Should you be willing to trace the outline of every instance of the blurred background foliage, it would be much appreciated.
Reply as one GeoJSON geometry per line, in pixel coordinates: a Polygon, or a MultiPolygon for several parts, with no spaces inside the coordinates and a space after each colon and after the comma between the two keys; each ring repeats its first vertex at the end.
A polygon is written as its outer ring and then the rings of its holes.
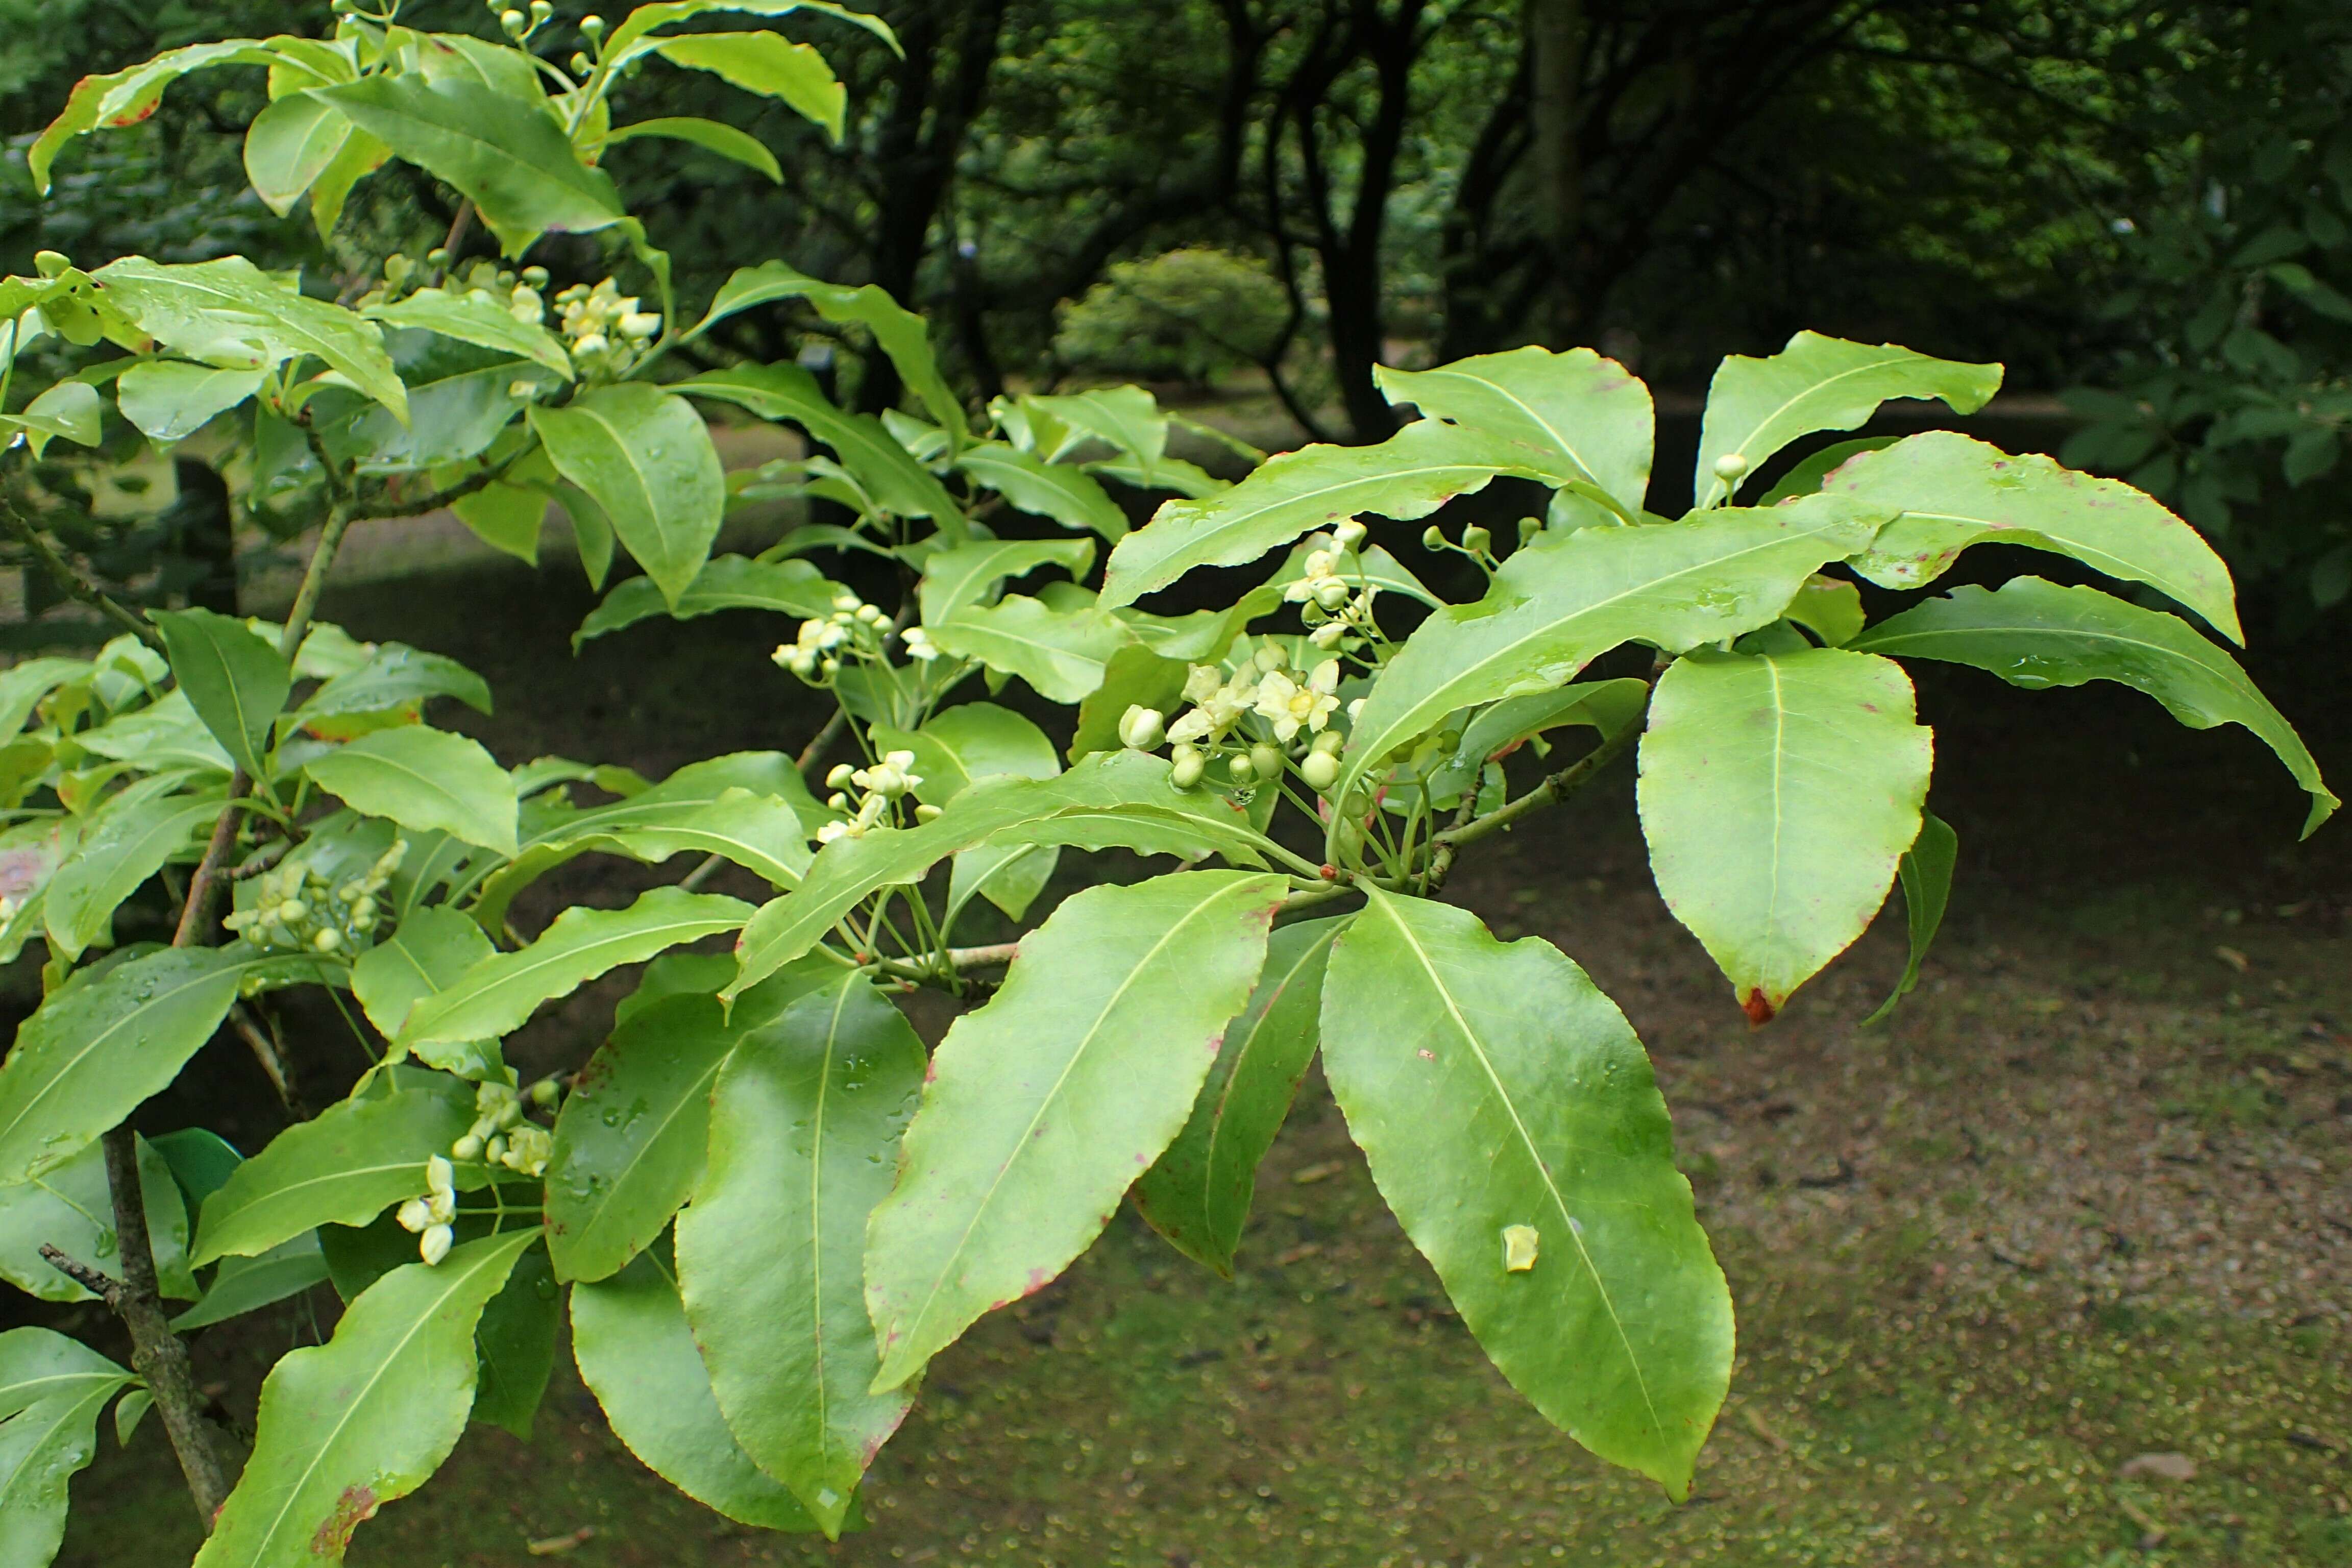
{"type": "MultiPolygon", "coordinates": [[[[1598,344],[1674,396],[1698,394],[1722,352],[1768,353],[1799,327],[2008,364],[2012,395],[2063,395],[2083,424],[2066,456],[2158,491],[2213,535],[2287,631],[2352,598],[2352,534],[2335,499],[2352,344],[2352,17],[2329,0],[2270,0],[2259,6],[2097,0],[874,0],[907,46],[903,59],[860,36],[825,40],[850,91],[843,142],[701,72],[649,69],[635,86],[644,114],[709,114],[747,128],[778,152],[783,183],[671,142],[618,146],[612,164],[696,299],[736,266],[782,254],[839,281],[875,281],[926,310],[967,388],[979,395],[1101,377],[1147,376],[1176,396],[1271,395],[1311,437],[1375,439],[1391,426],[1370,371],[1532,342],[1598,344]]],[[[186,79],[143,127],[77,143],[48,201],[32,196],[23,151],[85,68],[111,68],[199,37],[325,27],[330,17],[273,0],[0,0],[0,269],[23,270],[42,246],[91,265],[132,250],[183,260],[241,250],[331,291],[362,288],[366,255],[436,244],[452,216],[440,194],[395,165],[365,184],[332,239],[272,216],[244,188],[238,138],[263,100],[254,73],[222,69],[186,79]]],[[[830,330],[785,306],[738,317],[708,353],[791,359],[830,330]]],[[[478,0],[412,0],[403,17],[421,26],[494,32],[478,0]]],[[[878,359],[849,389],[866,408],[890,405],[901,390],[878,359]]]]}

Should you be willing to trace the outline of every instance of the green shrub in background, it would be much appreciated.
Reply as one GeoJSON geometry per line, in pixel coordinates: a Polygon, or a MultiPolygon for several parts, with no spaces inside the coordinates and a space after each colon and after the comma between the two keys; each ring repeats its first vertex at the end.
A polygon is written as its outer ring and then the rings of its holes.
{"type": "Polygon", "coordinates": [[[1286,296],[1264,261],[1202,246],[1116,264],[1082,298],[1063,306],[1055,343],[1056,356],[1075,366],[1097,373],[1203,384],[1230,372],[1263,363],[1282,348],[1289,309],[1286,296]]]}

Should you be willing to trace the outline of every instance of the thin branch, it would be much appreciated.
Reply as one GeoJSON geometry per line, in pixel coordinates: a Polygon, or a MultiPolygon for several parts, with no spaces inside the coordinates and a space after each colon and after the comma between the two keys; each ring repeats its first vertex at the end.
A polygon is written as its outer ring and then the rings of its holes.
{"type": "Polygon", "coordinates": [[[100,612],[158,652],[163,651],[163,638],[152,624],[83,579],[55,550],[30,520],[25,517],[11,501],[0,497],[0,515],[12,533],[31,551],[45,571],[68,597],[100,612]]]}
{"type": "Polygon", "coordinates": [[[798,755],[794,767],[804,775],[814,766],[822,760],[845,727],[847,717],[846,710],[838,709],[798,755]]]}
{"type": "Polygon", "coordinates": [[[122,1288],[121,1282],[99,1269],[69,1256],[51,1244],[44,1243],[37,1249],[41,1257],[58,1271],[101,1300],[110,1308],[114,1307],[122,1288]]]}
{"type": "Polygon", "coordinates": [[[290,1119],[296,1121],[307,1121],[310,1114],[299,1093],[290,1066],[277,1037],[274,1025],[257,1016],[257,1008],[241,1002],[231,1009],[230,1022],[247,1045],[290,1119]]]}
{"type": "Polygon", "coordinates": [[[1467,823],[1436,835],[1432,842],[1439,847],[1430,865],[1433,875],[1440,876],[1458,848],[1505,829],[1531,813],[1567,800],[1633,744],[1642,726],[1629,722],[1573,764],[1551,774],[1531,791],[1467,823]]]}

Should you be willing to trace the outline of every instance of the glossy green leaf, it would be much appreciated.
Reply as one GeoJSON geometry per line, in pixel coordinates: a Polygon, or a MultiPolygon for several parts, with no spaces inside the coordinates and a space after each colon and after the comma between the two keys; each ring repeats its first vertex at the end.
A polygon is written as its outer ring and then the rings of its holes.
{"type": "MultiPolygon", "coordinates": [[[[1071,394],[1023,395],[1019,403],[1022,409],[1041,412],[1070,430],[1097,437],[1132,458],[1146,483],[1158,479],[1157,470],[1164,461],[1169,420],[1149,390],[1132,384],[1093,388],[1071,394]]],[[[1046,455],[1058,458],[1061,451],[1046,455]]]]}
{"type": "Polygon", "coordinates": [[[895,301],[879,285],[846,286],[815,279],[780,260],[736,270],[719,289],[706,316],[686,335],[697,337],[724,317],[752,306],[789,299],[805,299],[827,322],[860,324],[869,331],[906,384],[960,447],[968,437],[968,423],[961,402],[938,368],[924,319],[895,301]]]}
{"type": "Polygon", "coordinates": [[[495,482],[455,501],[451,509],[478,537],[502,552],[530,563],[537,563],[538,543],[550,502],[547,493],[536,489],[495,482]]]}
{"type": "Polygon", "coordinates": [[[240,257],[167,266],[134,255],[94,271],[110,303],[163,345],[224,367],[256,368],[305,356],[315,357],[400,418],[406,418],[406,394],[374,325],[331,303],[310,298],[240,257]]]}
{"type": "Polygon", "coordinates": [[[1177,500],[1163,503],[1148,525],[1118,541],[1108,564],[1101,602],[1106,609],[1129,604],[1201,566],[1245,564],[1317,528],[1363,513],[1410,521],[1425,516],[1454,497],[1480,490],[1498,473],[1539,478],[1529,452],[1434,419],[1406,426],[1385,442],[1370,447],[1312,446],[1271,458],[1239,483],[1203,500],[1177,500]]]}
{"type": "Polygon", "coordinates": [[[1872,346],[1806,331],[1799,331],[1780,353],[1768,357],[1726,356],[1711,382],[1694,474],[1694,491],[1702,508],[1730,500],[1745,478],[1791,441],[1814,431],[1855,429],[1889,398],[1940,398],[1958,415],[1973,414],[1997,392],[2003,375],[2000,364],[1942,361],[1890,344],[1872,346]],[[1738,474],[1727,479],[1717,472],[1717,459],[1735,455],[1746,460],[1738,474]]]}
{"type": "Polygon", "coordinates": [[[923,1046],[905,1019],[862,975],[843,974],[793,1003],[772,1022],[745,1034],[720,1069],[712,1100],[709,1162],[677,1226],[678,1284],[719,1403],[738,1439],[761,1468],[789,1486],[828,1534],[838,1533],[867,1463],[907,1413],[908,1394],[868,1392],[879,1363],[862,1285],[866,1219],[892,1185],[895,1147],[926,1077],[923,1046]]]}
{"type": "Polygon", "coordinates": [[[1765,510],[1728,510],[1671,525],[1589,529],[1543,535],[1506,560],[1483,600],[1431,616],[1389,664],[1353,726],[1344,770],[1355,777],[1435,726],[1455,710],[1562,686],[1601,653],[1631,640],[1675,653],[1769,625],[1819,566],[1864,548],[1887,513],[1832,498],[1815,498],[1765,510]]]}
{"type": "Polygon", "coordinates": [[[224,749],[253,778],[266,776],[261,759],[268,745],[271,730],[291,688],[291,672],[284,657],[238,618],[201,608],[157,612],[151,616],[163,637],[176,682],[224,749]]]}
{"type": "Polygon", "coordinates": [[[244,165],[253,190],[274,213],[284,217],[333,163],[355,128],[331,103],[304,90],[278,97],[251,120],[243,146],[244,165]]]}
{"type": "Polygon", "coordinates": [[[1890,1016],[1902,999],[1916,987],[1924,960],[1939,926],[1948,904],[1958,849],[1956,832],[1931,813],[1923,811],[1920,836],[1905,853],[1898,866],[1898,879],[1904,892],[1909,940],[1909,956],[1899,983],[1885,1003],[1863,1022],[1873,1025],[1890,1016]]]}
{"type": "Polygon", "coordinates": [[[1445,420],[1534,451],[1534,466],[1555,486],[1577,479],[1596,486],[1637,516],[1647,494],[1655,417],[1648,388],[1616,362],[1581,347],[1559,353],[1529,345],[1504,353],[1474,356],[1419,373],[1376,366],[1373,377],[1391,403],[1412,403],[1426,417],[1445,420]]]}
{"type": "Polygon", "coordinates": [[[225,796],[213,791],[195,795],[155,793],[151,785],[135,784],[110,800],[89,819],[75,847],[48,879],[43,911],[46,933],[55,952],[70,959],[107,939],[115,910],[170,860],[206,839],[225,807],[225,796]]]}
{"type": "Polygon", "coordinates": [[[1024,940],[1001,989],[984,1006],[958,1019],[933,1058],[933,1075],[906,1136],[898,1185],[872,1215],[865,1264],[868,1307],[884,1351],[876,1387],[898,1388],[984,1312],[1044,1286],[1096,1237],[1129,1185],[1182,1128],[1229,1024],[1246,1004],[1265,961],[1267,927],[1286,889],[1279,875],[1198,870],[1076,893],[1024,940]]]}
{"type": "MultiPolygon", "coordinates": [[[[475,1116],[472,1086],[444,1075],[416,1075],[388,1092],[362,1092],[283,1131],[202,1205],[194,1259],[196,1267],[227,1257],[257,1257],[322,1225],[365,1226],[386,1208],[425,1192],[425,1166],[431,1154],[444,1154],[470,1128],[475,1116]]],[[[466,1185],[478,1185],[486,1178],[468,1171],[466,1185]]]]}
{"type": "Polygon", "coordinates": [[[664,613],[677,619],[692,618],[729,609],[756,609],[806,619],[830,615],[833,598],[843,590],[804,560],[761,561],[733,554],[711,558],[674,602],[666,602],[657,584],[648,577],[634,578],[617,585],[583,622],[573,638],[574,649],[586,641],[664,613]]]}
{"type": "Polygon", "coordinates": [[[0,1184],[26,1181],[75,1155],[172,1080],[225,1018],[243,980],[278,962],[246,949],[164,949],[123,962],[53,992],[21,1026],[0,1073],[0,1184]]]}
{"type": "MultiPolygon", "coordinates": [[[[89,1293],[58,1269],[39,1252],[43,1245],[54,1246],[68,1256],[120,1279],[123,1272],[102,1146],[93,1141],[70,1158],[26,1181],[0,1187],[0,1278],[40,1300],[54,1301],[89,1300],[89,1293]]],[[[142,1203],[161,1294],[169,1299],[193,1300],[199,1294],[188,1264],[188,1214],[164,1159],[143,1138],[137,1141],[142,1203]]]]}
{"type": "Polygon", "coordinates": [[[1245,1007],[1225,1032],[1224,1040],[1181,1131],[1136,1183],[1134,1202],[1148,1222],[1181,1251],[1228,1279],[1254,1194],[1256,1169],[1274,1142],[1316,1047],[1326,960],[1349,916],[1286,925],[1269,937],[1265,965],[1245,1007]]]}
{"type": "Polygon", "coordinates": [[[1498,943],[1467,910],[1374,890],[1329,957],[1319,1026],[1326,1075],[1381,1191],[1490,1358],[1543,1415],[1600,1457],[1653,1477],[1677,1499],[1687,1493],[1695,1458],[1726,1395],[1734,1348],[1731,1300],[1674,1159],[1669,1115],[1640,1043],[1622,1014],[1574,963],[1539,937],[1498,943]],[[1506,1230],[1535,1231],[1531,1268],[1507,1268],[1506,1230]]]}
{"type": "Polygon", "coordinates": [[[546,231],[589,232],[613,226],[626,215],[611,177],[582,162],[563,127],[547,108],[463,79],[429,79],[422,73],[385,72],[316,93],[405,161],[423,168],[471,200],[507,256],[519,256],[546,231]]]}
{"type": "MultiPolygon", "coordinates": [[[[392,935],[361,954],[352,966],[352,990],[371,1023],[388,1039],[394,1039],[416,1004],[447,987],[471,966],[494,953],[494,946],[477,921],[445,905],[417,908],[403,915],[392,935]]],[[[478,1081],[499,1060],[495,1040],[437,1043],[417,1051],[419,1060],[478,1081]]]]}
{"type": "Polygon", "coordinates": [[[878,16],[823,0],[656,0],[633,7],[605,42],[608,53],[618,54],[656,29],[717,11],[737,12],[775,17],[803,12],[826,16],[862,28],[903,57],[903,50],[887,23],[878,16]]]}
{"type": "Polygon", "coordinates": [[[465,841],[509,855],[517,852],[519,805],[512,779],[478,742],[468,738],[419,725],[406,725],[365,735],[307,763],[304,770],[316,785],[364,815],[382,816],[415,831],[441,830],[465,841]]]}
{"type": "Polygon", "coordinates": [[[1016,922],[1025,918],[1027,910],[1049,883],[1059,863],[1060,847],[1006,842],[987,844],[960,852],[952,859],[948,901],[947,922],[951,925],[960,911],[975,897],[982,897],[1016,922]]]}
{"type": "Polygon", "coordinates": [[[77,1341],[45,1327],[26,1326],[0,1332],[0,1420],[58,1396],[85,1394],[100,1387],[118,1388],[134,1380],[130,1372],[77,1341]]]}
{"type": "Polygon", "coordinates": [[[438,1042],[459,1042],[503,1037],[524,1023],[537,1007],[622,964],[643,962],[669,948],[736,929],[752,914],[752,907],[731,898],[663,887],[644,893],[626,910],[609,910],[575,907],[565,910],[535,942],[517,952],[494,954],[473,964],[446,988],[415,1005],[395,1043],[413,1051],[438,1042]]]}
{"type": "Polygon", "coordinates": [[[54,657],[41,657],[23,660],[0,672],[0,736],[13,736],[23,729],[39,704],[59,687],[90,673],[92,666],[89,660],[54,657]]]}
{"type": "Polygon", "coordinates": [[[871,416],[845,414],[824,397],[813,375],[794,364],[752,365],[707,372],[674,384],[676,392],[734,404],[762,418],[797,423],[814,440],[827,447],[883,509],[902,517],[929,517],[960,533],[963,513],[941,483],[871,416]]]}
{"type": "Polygon", "coordinates": [[[1884,587],[1914,588],[1936,580],[1969,544],[1990,542],[2039,548],[2067,555],[2113,577],[2147,584],[2195,611],[2233,641],[2243,643],[2228,567],[2198,533],[2152,498],[2121,481],[2076,473],[2041,455],[2011,455],[1956,432],[1930,431],[1848,461],[1828,479],[1826,489],[1900,513],[1853,563],[1862,575],[1884,587]]]}
{"type": "Polygon", "coordinates": [[[68,380],[51,386],[28,402],[15,416],[0,416],[0,429],[23,429],[33,456],[38,458],[50,437],[62,437],[84,446],[96,446],[102,437],[101,408],[95,389],[81,382],[68,380]]]}
{"type": "Polygon", "coordinates": [[[362,666],[328,680],[299,707],[292,719],[299,725],[338,715],[380,713],[440,696],[451,697],[487,715],[493,710],[489,686],[480,676],[456,660],[396,643],[379,644],[362,666]]]}
{"type": "Polygon", "coordinates": [[[688,402],[643,383],[625,383],[594,389],[562,407],[533,405],[529,417],[559,472],[597,502],[621,540],[673,605],[702,570],[721,520],[725,497],[724,476],[708,428],[688,402]]]}
{"type": "Polygon", "coordinates": [[[610,1279],[573,1286],[571,1295],[572,1346],[582,1377],[603,1407],[616,1436],[646,1465],[688,1495],[739,1522],[770,1530],[811,1532],[816,1524],[789,1490],[759,1468],[740,1447],[723,1417],[673,1281],[646,1256],[610,1279]]]}
{"type": "Polygon", "coordinates": [[[2266,742],[2312,799],[2303,833],[2307,837],[2341,803],[2326,787],[2315,760],[2293,728],[2230,656],[2178,616],[2137,606],[2086,586],[2064,587],[2033,577],[2021,577],[1996,592],[1968,585],[1869,627],[1851,646],[1897,658],[1923,658],[1975,666],[2020,687],[2037,689],[2110,679],[2155,696],[2179,721],[2196,730],[2239,723],[2266,742]]]}
{"type": "Polygon", "coordinates": [[[97,1421],[108,1400],[135,1380],[130,1373],[63,1336],[45,1329],[27,1327],[0,1334],[0,1563],[14,1568],[42,1568],[53,1559],[62,1541],[67,1519],[68,1481],[95,1456],[97,1421]]]}
{"type": "Polygon", "coordinates": [[[194,1208],[220,1187],[244,1161],[243,1153],[218,1134],[198,1126],[157,1135],[151,1142],[163,1158],[187,1203],[194,1208]]]}
{"type": "Polygon", "coordinates": [[[392,302],[362,306],[361,315],[394,327],[433,332],[462,342],[500,351],[535,363],[569,380],[573,371],[568,355],[551,333],[537,322],[520,320],[489,293],[474,291],[453,293],[437,288],[419,289],[392,302]]]}
{"type": "Polygon", "coordinates": [[[365,132],[354,130],[333,159],[311,185],[310,195],[313,226],[323,240],[332,236],[352,189],[391,158],[391,151],[382,141],[365,132]]]}
{"type": "Polygon", "coordinates": [[[956,468],[978,484],[1003,495],[1018,510],[1050,520],[1070,529],[1089,531],[1109,540],[1118,540],[1129,531],[1126,515],[1094,479],[1074,466],[1047,463],[1034,455],[1000,441],[973,446],[958,456],[956,468]]]}
{"type": "Polygon", "coordinates": [[[1831,444],[1798,461],[1784,477],[1753,504],[1769,507],[1796,497],[1819,492],[1829,474],[1853,457],[1890,446],[1901,437],[1892,436],[1857,438],[1831,444]]]}
{"type": "Polygon", "coordinates": [[[1700,941],[1725,973],[1752,1024],[1769,1020],[1789,994],[1855,940],[1884,903],[1901,856],[1916,837],[1933,757],[1931,732],[1916,723],[1913,689],[1899,667],[1885,658],[1844,649],[1810,648],[1786,654],[1695,656],[1677,662],[1658,680],[1640,750],[1639,808],[1658,887],[1671,910],[1700,941]]]}
{"type": "Polygon", "coordinates": [[[544,1247],[533,1246],[518,1259],[501,1289],[483,1308],[476,1335],[478,1373],[471,1419],[501,1427],[525,1442],[530,1439],[534,1418],[552,1371],[562,1310],[561,1296],[544,1247]]]}
{"type": "Polygon", "coordinates": [[[735,87],[779,100],[825,130],[836,143],[843,135],[846,93],[822,56],[812,45],[793,42],[773,32],[734,32],[687,36],[659,42],[652,51],[674,64],[713,73],[735,87]]]}
{"type": "Polygon", "coordinates": [[[1119,618],[1096,606],[1062,611],[1026,595],[1009,595],[992,605],[968,605],[949,620],[929,626],[932,641],[945,653],[979,661],[992,669],[1024,679],[1042,696],[1055,702],[1076,703],[1101,684],[1106,663],[1132,636],[1119,618]]]}
{"type": "Polygon", "coordinates": [[[350,1303],[328,1344],[296,1350],[280,1359],[262,1386],[253,1454],[194,1563],[201,1568],[299,1568],[340,1559],[354,1530],[383,1503],[406,1495],[432,1476],[462,1435],[476,1390],[475,1328],[484,1307],[538,1233],[523,1230],[461,1245],[436,1267],[415,1262],[390,1271],[350,1303]]]}
{"type": "Polygon", "coordinates": [[[1093,542],[1080,540],[983,541],[931,552],[923,561],[919,599],[923,625],[931,628],[942,625],[965,607],[981,604],[1004,579],[1024,575],[1043,566],[1058,565],[1075,580],[1082,581],[1093,559],[1093,542]]]}
{"type": "Polygon", "coordinates": [[[782,184],[782,170],[772,153],[756,138],[726,123],[698,117],[663,117],[636,121],[615,129],[605,138],[608,144],[646,137],[682,141],[758,171],[775,183],[782,184]]]}
{"type": "Polygon", "coordinates": [[[128,368],[117,381],[117,402],[122,416],[155,443],[167,446],[194,435],[218,415],[244,402],[258,389],[267,373],[259,368],[223,369],[179,361],[146,361],[128,368]]]}
{"type": "Polygon", "coordinates": [[[1818,574],[1806,581],[1784,613],[1785,619],[1813,632],[1824,644],[1834,647],[1849,644],[1867,622],[1857,586],[1847,580],[1818,574]]]}
{"type": "Polygon", "coordinates": [[[45,195],[49,192],[51,162],[67,141],[95,129],[130,126],[146,120],[168,86],[191,71],[222,64],[275,65],[279,58],[270,46],[278,40],[228,39],[181,47],[118,71],[83,76],[76,84],[65,108],[27,149],[28,166],[36,190],[45,195]]]}
{"type": "Polygon", "coordinates": [[[257,1256],[223,1258],[208,1288],[194,1306],[172,1320],[172,1327],[184,1333],[272,1305],[329,1280],[330,1275],[316,1232],[307,1231],[257,1256]]]}
{"type": "Polygon", "coordinates": [[[906,749],[915,752],[915,772],[923,781],[917,790],[919,799],[943,806],[979,779],[995,774],[1032,779],[1050,779],[1062,770],[1051,742],[1033,721],[1009,710],[985,701],[961,704],[938,713],[914,733],[877,726],[872,734],[877,750],[906,749]]]}

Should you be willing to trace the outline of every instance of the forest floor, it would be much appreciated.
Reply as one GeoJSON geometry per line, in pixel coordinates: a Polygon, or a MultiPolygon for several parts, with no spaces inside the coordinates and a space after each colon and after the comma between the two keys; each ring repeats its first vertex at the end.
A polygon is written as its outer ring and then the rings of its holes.
{"type": "MultiPolygon", "coordinates": [[[[1515,1564],[2343,1565],[2352,1549],[2352,823],[2296,846],[2303,800],[2243,731],[2189,732],[2118,687],[2028,695],[1963,671],[1922,681],[1923,717],[1937,727],[1937,806],[1961,836],[1953,910],[1917,992],[1885,1026],[1861,1027],[1902,965],[1895,910],[1765,1029],[1751,1032],[1698,946],[1666,917],[1647,878],[1624,776],[1463,868],[1452,888],[1502,934],[1550,937],[1624,1005],[1654,1055],[1699,1203],[1738,1302],[1741,1345],[1730,1398],[1685,1506],[1598,1462],[1537,1416],[1486,1363],[1380,1200],[1317,1079],[1267,1163],[1236,1280],[1210,1278],[1125,1215],[1058,1285],[983,1322],[939,1360],[866,1489],[873,1528],[835,1544],[733,1527],[672,1491],[620,1447],[562,1358],[530,1442],[477,1428],[436,1480],[359,1531],[350,1561],[365,1568],[480,1568],[554,1560],[587,1568],[1021,1563],[1090,1568],[1499,1568],[1515,1564]]],[[[779,629],[751,616],[646,626],[571,654],[566,637],[591,602],[568,563],[362,583],[326,606],[358,636],[396,637],[464,658],[492,679],[500,715],[465,723],[513,762],[547,752],[661,772],[719,750],[799,745],[814,717],[764,657],[779,629]]],[[[68,1568],[184,1563],[197,1534],[155,1422],[75,1481],[68,1568]]],[[[2352,774],[2352,698],[2339,674],[2307,670],[2281,695],[2340,787],[2352,774]]],[[[259,1368],[303,1330],[285,1312],[202,1336],[198,1357],[246,1413],[259,1368]]],[[[530,1069],[577,1063],[625,975],[534,1023],[516,1048],[530,1069]]],[[[544,895],[614,901],[650,874],[574,865],[544,895]]]]}

